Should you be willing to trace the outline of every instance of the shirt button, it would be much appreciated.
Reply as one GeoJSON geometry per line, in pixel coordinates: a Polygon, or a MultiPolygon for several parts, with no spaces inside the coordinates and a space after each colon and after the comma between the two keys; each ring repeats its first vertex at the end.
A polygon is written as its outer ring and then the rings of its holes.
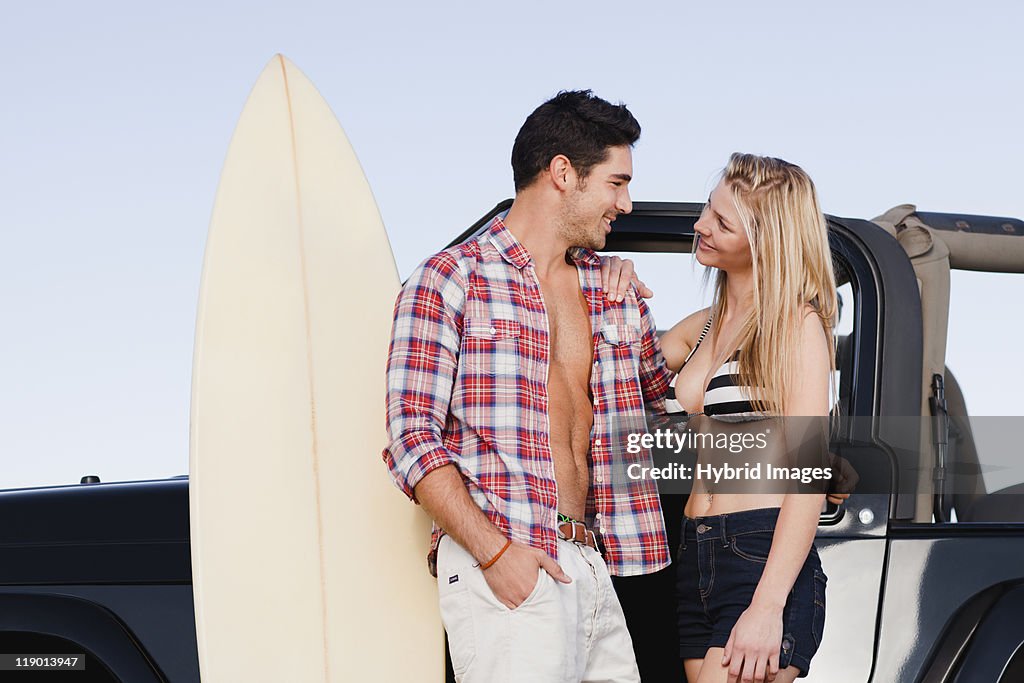
{"type": "Polygon", "coordinates": [[[497,331],[495,327],[491,327],[490,330],[490,334],[494,335],[497,331]]]}
{"type": "Polygon", "coordinates": [[[599,438],[594,440],[594,445],[600,446],[601,444],[601,439],[599,438]]]}
{"type": "Polygon", "coordinates": [[[595,479],[596,483],[603,483],[603,476],[599,474],[595,476],[595,479]]]}
{"type": "Polygon", "coordinates": [[[597,513],[595,516],[595,521],[599,521],[602,517],[602,515],[601,513],[597,513]]]}

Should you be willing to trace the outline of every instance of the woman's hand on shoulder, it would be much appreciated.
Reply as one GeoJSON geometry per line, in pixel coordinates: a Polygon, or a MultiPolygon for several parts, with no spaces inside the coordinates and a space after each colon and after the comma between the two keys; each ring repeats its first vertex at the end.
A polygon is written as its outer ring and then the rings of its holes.
{"type": "Polygon", "coordinates": [[[620,302],[624,300],[630,286],[635,286],[638,298],[653,298],[654,292],[636,275],[634,262],[630,259],[624,259],[614,256],[601,256],[601,265],[602,285],[609,302],[620,302]]]}

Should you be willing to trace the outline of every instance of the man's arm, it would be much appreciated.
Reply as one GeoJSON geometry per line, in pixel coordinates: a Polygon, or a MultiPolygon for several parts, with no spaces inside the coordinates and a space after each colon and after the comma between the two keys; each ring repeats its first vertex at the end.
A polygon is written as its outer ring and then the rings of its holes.
{"type": "Polygon", "coordinates": [[[668,368],[662,352],[653,317],[648,306],[641,298],[637,297],[641,321],[641,354],[639,364],[639,377],[642,394],[649,411],[659,414],[665,413],[665,399],[673,374],[668,368]]]}
{"type": "Polygon", "coordinates": [[[386,402],[388,442],[383,454],[393,481],[407,496],[416,501],[414,489],[425,476],[437,468],[456,463],[442,441],[441,433],[448,414],[452,389],[458,366],[461,311],[464,303],[466,282],[453,256],[442,253],[429,258],[412,274],[396,300],[386,374],[387,389],[386,402]]]}
{"type": "Polygon", "coordinates": [[[493,557],[505,543],[504,535],[491,523],[467,492],[454,457],[443,444],[441,433],[448,416],[452,388],[456,378],[461,334],[461,312],[465,301],[466,281],[455,258],[443,253],[430,258],[412,274],[397,299],[387,366],[387,424],[389,440],[383,455],[395,484],[413,500],[421,504],[442,529],[478,559],[493,557]]]}
{"type": "MultiPolygon", "coordinates": [[[[442,253],[427,260],[409,279],[396,302],[387,369],[387,423],[389,439],[383,455],[395,484],[413,500],[419,503],[444,531],[482,563],[494,557],[508,542],[504,534],[494,526],[467,492],[455,459],[442,442],[441,433],[448,416],[452,388],[457,375],[461,316],[467,284],[454,258],[442,253]]],[[[510,608],[518,606],[534,589],[539,565],[558,580],[568,580],[555,561],[541,551],[514,543],[484,575],[496,597],[510,608]]]]}

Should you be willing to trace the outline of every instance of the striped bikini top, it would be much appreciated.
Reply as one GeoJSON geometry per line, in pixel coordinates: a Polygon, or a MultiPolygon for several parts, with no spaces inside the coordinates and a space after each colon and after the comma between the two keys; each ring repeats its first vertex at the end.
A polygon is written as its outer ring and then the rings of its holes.
{"type": "MultiPolygon", "coordinates": [[[[710,416],[721,417],[731,420],[740,420],[766,417],[765,413],[755,410],[750,400],[756,389],[739,385],[739,350],[721,365],[711,379],[704,394],[703,414],[710,416]]],[[[706,323],[696,343],[687,356],[680,369],[687,363],[699,347],[713,324],[713,315],[706,323]]]]}

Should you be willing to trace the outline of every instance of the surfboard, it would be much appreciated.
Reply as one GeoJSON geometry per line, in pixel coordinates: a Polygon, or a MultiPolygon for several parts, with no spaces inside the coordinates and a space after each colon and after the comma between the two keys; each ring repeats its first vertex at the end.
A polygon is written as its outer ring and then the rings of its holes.
{"type": "Polygon", "coordinates": [[[364,174],[341,126],[311,81],[280,54],[269,61],[250,94],[231,141],[218,188],[204,258],[195,340],[190,425],[190,519],[194,601],[201,676],[205,683],[245,681],[443,681],[444,644],[435,583],[425,568],[430,519],[391,485],[381,454],[385,441],[385,367],[393,305],[400,284],[388,238],[364,174]]]}

